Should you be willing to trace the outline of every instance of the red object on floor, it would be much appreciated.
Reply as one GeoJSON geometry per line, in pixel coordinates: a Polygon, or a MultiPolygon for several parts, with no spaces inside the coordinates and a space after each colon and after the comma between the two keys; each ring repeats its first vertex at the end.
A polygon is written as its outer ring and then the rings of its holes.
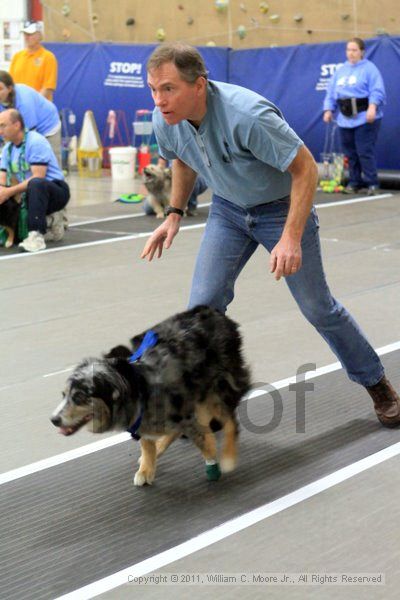
{"type": "Polygon", "coordinates": [[[151,160],[151,154],[147,146],[145,149],[139,149],[138,158],[138,170],[139,174],[142,174],[145,167],[150,164],[151,160]]]}

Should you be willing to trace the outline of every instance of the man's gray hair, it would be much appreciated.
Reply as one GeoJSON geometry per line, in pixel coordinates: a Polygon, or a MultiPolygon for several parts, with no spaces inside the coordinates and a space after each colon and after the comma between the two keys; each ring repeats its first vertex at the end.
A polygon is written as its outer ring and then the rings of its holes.
{"type": "Polygon", "coordinates": [[[203,58],[196,48],[187,44],[177,42],[160,45],[154,50],[147,63],[147,72],[160,68],[164,63],[173,63],[179,72],[182,79],[189,83],[194,83],[199,77],[203,77],[207,79],[207,70],[203,58]]]}
{"type": "Polygon", "coordinates": [[[9,108],[11,109],[7,109],[6,113],[9,117],[10,121],[14,124],[14,123],[19,122],[21,126],[21,129],[24,130],[25,128],[25,124],[23,118],[21,114],[18,110],[14,108],[9,108]]]}

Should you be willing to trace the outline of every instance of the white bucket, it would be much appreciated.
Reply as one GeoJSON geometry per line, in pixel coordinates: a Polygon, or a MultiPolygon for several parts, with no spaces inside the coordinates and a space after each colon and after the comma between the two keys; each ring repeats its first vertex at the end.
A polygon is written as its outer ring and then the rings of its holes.
{"type": "Polygon", "coordinates": [[[113,179],[121,180],[126,179],[133,179],[135,174],[135,168],[137,149],[130,146],[128,147],[114,147],[109,149],[111,169],[111,175],[113,179]]]}

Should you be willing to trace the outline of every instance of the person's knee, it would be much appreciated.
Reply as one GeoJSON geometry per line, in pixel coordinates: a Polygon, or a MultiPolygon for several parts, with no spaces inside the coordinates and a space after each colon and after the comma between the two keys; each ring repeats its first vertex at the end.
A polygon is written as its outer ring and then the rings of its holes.
{"type": "Polygon", "coordinates": [[[374,156],[374,154],[373,149],[363,148],[363,149],[359,151],[358,155],[359,155],[360,160],[372,160],[374,156]]]}
{"type": "Polygon", "coordinates": [[[196,180],[194,188],[192,194],[194,194],[196,197],[206,191],[208,186],[207,185],[203,179],[199,175],[196,180]]]}
{"type": "Polygon", "coordinates": [[[35,177],[31,179],[28,182],[27,190],[30,191],[35,189],[36,190],[41,190],[45,188],[47,184],[47,180],[44,178],[35,177]]]}
{"type": "Polygon", "coordinates": [[[70,189],[68,185],[64,181],[64,184],[62,188],[62,199],[61,203],[63,204],[63,209],[67,205],[70,199],[71,195],[70,189]]]}
{"type": "Polygon", "coordinates": [[[189,310],[198,306],[208,306],[218,311],[223,314],[227,311],[227,306],[223,300],[223,299],[216,297],[213,298],[209,296],[200,297],[194,298],[190,298],[187,308],[189,310]]]}
{"type": "Polygon", "coordinates": [[[189,301],[189,309],[199,305],[205,305],[215,309],[222,313],[225,313],[228,305],[233,301],[234,294],[232,289],[226,289],[224,293],[220,287],[214,289],[212,285],[202,285],[194,282],[192,288],[189,301]]]}
{"type": "Polygon", "coordinates": [[[334,324],[338,318],[340,318],[343,309],[333,298],[331,302],[320,302],[311,300],[300,307],[303,314],[312,325],[318,329],[324,329],[328,328],[334,324]]]}
{"type": "Polygon", "coordinates": [[[147,196],[144,201],[142,206],[143,208],[143,210],[147,216],[154,216],[155,214],[155,212],[151,206],[149,201],[147,196]]]}

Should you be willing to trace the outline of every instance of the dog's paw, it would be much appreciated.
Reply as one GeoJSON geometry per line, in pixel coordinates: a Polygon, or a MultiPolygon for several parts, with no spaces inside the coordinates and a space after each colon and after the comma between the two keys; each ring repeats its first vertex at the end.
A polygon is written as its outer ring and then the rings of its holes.
{"type": "Polygon", "coordinates": [[[220,468],[222,473],[228,473],[234,470],[236,466],[236,459],[232,457],[222,457],[220,461],[220,468]]]}
{"type": "Polygon", "coordinates": [[[219,466],[218,463],[214,463],[216,464],[206,464],[206,474],[208,481],[218,481],[221,476],[221,471],[219,466]]]}
{"type": "Polygon", "coordinates": [[[139,469],[136,473],[134,477],[134,485],[140,487],[145,485],[146,484],[150,485],[153,483],[154,479],[154,473],[146,472],[147,471],[142,471],[139,469]]]}

